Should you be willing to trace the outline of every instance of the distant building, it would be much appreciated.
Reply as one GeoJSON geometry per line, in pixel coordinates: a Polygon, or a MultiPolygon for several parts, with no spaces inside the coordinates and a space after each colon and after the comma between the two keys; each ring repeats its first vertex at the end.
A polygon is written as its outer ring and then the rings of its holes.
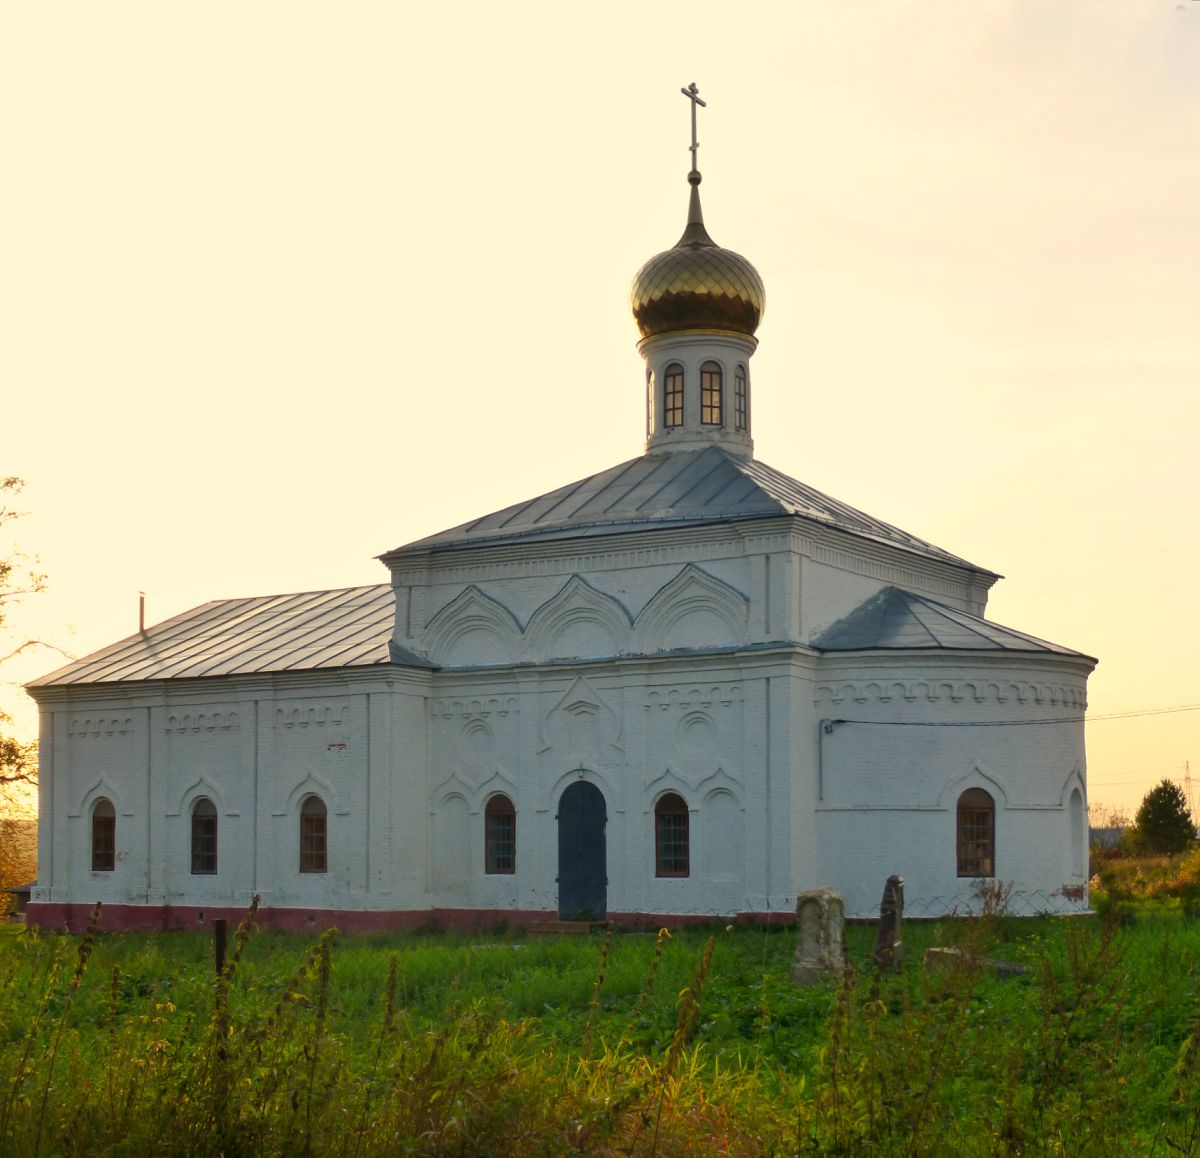
{"type": "Polygon", "coordinates": [[[1083,716],[1091,657],[990,622],[983,615],[996,574],[833,499],[753,458],[751,359],[766,297],[756,269],[707,235],[694,171],[687,227],[677,245],[650,259],[635,277],[631,302],[645,362],[646,450],[640,458],[381,555],[391,582],[369,587],[211,602],[55,671],[29,686],[41,709],[40,864],[29,919],[51,924],[78,920],[98,898],[111,926],[168,927],[235,912],[261,893],[265,919],[284,926],[403,927],[429,923],[588,917],[652,919],[791,913],[798,891],[828,885],[844,893],[848,915],[875,912],[886,876],[903,874],[910,913],[967,909],[990,882],[1010,882],[1018,908],[1082,908],[1088,861],[1083,716]]]}
{"type": "Polygon", "coordinates": [[[1089,827],[1089,845],[1096,848],[1107,849],[1115,848],[1127,830],[1126,827],[1104,826],[1106,827],[1089,827]]]}

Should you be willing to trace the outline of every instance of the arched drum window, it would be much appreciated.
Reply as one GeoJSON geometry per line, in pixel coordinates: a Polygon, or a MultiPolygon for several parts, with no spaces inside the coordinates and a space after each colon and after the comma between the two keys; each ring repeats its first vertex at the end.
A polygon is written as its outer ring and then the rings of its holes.
{"type": "Polygon", "coordinates": [[[672,428],[682,426],[684,422],[684,373],[681,365],[674,363],[666,367],[663,378],[663,428],[672,428]]]}
{"type": "Polygon", "coordinates": [[[735,369],[735,431],[742,432],[749,430],[749,416],[746,368],[740,364],[735,369]]]}
{"type": "Polygon", "coordinates": [[[489,799],[485,809],[485,873],[490,874],[515,874],[515,834],[516,814],[511,800],[503,794],[496,794],[489,799]]]}
{"type": "Polygon", "coordinates": [[[721,367],[715,362],[709,361],[702,364],[700,369],[701,385],[701,421],[703,425],[721,426],[723,421],[722,372],[721,367]]]}
{"type": "Polygon", "coordinates": [[[99,798],[92,808],[91,871],[113,871],[115,867],[115,837],[116,815],[114,805],[108,798],[99,798]]]}
{"type": "Polygon", "coordinates": [[[957,807],[957,876],[962,877],[990,877],[995,875],[995,806],[992,797],[982,788],[970,788],[959,797],[957,807]]]}
{"type": "Polygon", "coordinates": [[[300,848],[299,871],[303,873],[325,873],[327,869],[327,809],[322,800],[314,795],[308,795],[302,803],[300,818],[300,848]]]}
{"type": "Polygon", "coordinates": [[[685,877],[689,875],[690,867],[689,830],[689,815],[686,803],[678,794],[668,793],[659,798],[655,806],[656,864],[656,877],[685,877]]]}

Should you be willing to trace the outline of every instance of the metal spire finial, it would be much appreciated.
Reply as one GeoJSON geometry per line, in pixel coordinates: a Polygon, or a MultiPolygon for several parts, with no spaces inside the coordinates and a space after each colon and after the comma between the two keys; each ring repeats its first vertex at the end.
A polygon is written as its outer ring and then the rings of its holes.
{"type": "Polygon", "coordinates": [[[698,167],[697,106],[706,107],[706,102],[699,97],[697,84],[693,82],[681,89],[681,93],[687,97],[691,103],[691,140],[690,151],[692,155],[691,170],[689,174],[689,182],[694,185],[699,184],[700,178],[698,167]]]}
{"type": "Polygon", "coordinates": [[[706,102],[698,96],[698,86],[693,82],[688,86],[680,89],[691,103],[692,142],[690,146],[692,157],[692,168],[688,175],[688,181],[691,186],[687,227],[676,247],[692,247],[715,246],[704,225],[699,195],[698,187],[701,182],[701,175],[697,166],[697,153],[699,145],[697,138],[697,106],[706,106],[706,102]]]}

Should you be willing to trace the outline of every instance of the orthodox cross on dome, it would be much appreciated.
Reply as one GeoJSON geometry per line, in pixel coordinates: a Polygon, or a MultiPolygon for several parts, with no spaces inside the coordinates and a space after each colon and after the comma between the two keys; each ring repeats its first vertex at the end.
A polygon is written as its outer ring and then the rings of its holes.
{"type": "Polygon", "coordinates": [[[690,151],[692,155],[691,173],[699,177],[698,163],[697,116],[697,106],[706,107],[706,102],[699,97],[697,84],[693,82],[687,86],[680,89],[681,93],[687,97],[691,103],[691,140],[690,151]]]}

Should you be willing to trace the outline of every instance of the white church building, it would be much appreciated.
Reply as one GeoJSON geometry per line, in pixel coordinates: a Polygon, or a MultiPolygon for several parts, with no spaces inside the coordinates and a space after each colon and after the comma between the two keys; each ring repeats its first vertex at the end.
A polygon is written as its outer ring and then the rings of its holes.
{"type": "Polygon", "coordinates": [[[645,454],[608,470],[381,555],[389,580],[370,587],[212,601],[63,667],[29,685],[41,711],[39,872],[28,919],[77,928],[100,900],[106,928],[189,928],[217,916],[236,917],[258,893],[264,921],[283,927],[397,928],[583,918],[656,923],[711,917],[783,918],[804,889],[835,888],[852,916],[875,913],[888,874],[903,875],[909,914],[966,911],[988,887],[1008,887],[1019,912],[1086,909],[1086,784],[1083,719],[1091,657],[989,621],[984,612],[995,574],[821,493],[753,458],[755,332],[766,300],[757,270],[706,233],[693,166],[688,221],[679,244],[651,258],[635,276],[631,299],[645,365],[645,454]]]}

